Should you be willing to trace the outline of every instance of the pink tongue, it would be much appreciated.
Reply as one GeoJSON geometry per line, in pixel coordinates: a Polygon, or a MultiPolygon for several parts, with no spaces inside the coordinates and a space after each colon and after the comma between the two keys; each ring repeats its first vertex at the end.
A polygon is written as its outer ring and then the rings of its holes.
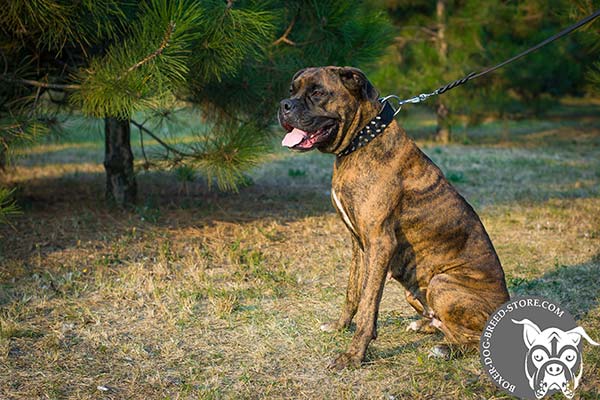
{"type": "Polygon", "coordinates": [[[282,146],[291,147],[292,147],[300,143],[304,138],[308,136],[306,132],[301,130],[297,128],[295,128],[285,136],[282,142],[282,146]]]}

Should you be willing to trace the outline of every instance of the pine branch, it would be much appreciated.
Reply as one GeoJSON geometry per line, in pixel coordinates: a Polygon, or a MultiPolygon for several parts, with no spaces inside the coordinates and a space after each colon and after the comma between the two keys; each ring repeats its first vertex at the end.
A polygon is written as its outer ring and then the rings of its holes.
{"type": "Polygon", "coordinates": [[[33,116],[35,112],[37,107],[38,101],[42,92],[42,88],[40,87],[38,87],[36,93],[34,101],[31,109],[29,114],[29,118],[33,116]]]}
{"type": "Polygon", "coordinates": [[[180,156],[184,157],[197,158],[197,156],[189,153],[183,152],[179,150],[165,142],[161,139],[155,134],[144,126],[144,125],[132,120],[129,121],[141,131],[147,134],[155,140],[162,146],[166,149],[180,156]]]}
{"type": "Polygon", "coordinates": [[[279,44],[283,42],[292,46],[296,46],[296,43],[292,41],[288,38],[288,36],[291,32],[295,24],[296,20],[296,16],[294,16],[289,25],[284,32],[283,35],[272,43],[274,46],[279,44]]]}
{"type": "Polygon", "coordinates": [[[6,224],[10,226],[15,230],[16,230],[14,226],[9,222],[8,217],[16,216],[22,213],[13,197],[15,189],[0,188],[0,224],[6,224]]]}
{"type": "Polygon", "coordinates": [[[124,75],[131,72],[136,69],[140,67],[160,55],[168,45],[173,32],[175,27],[174,21],[170,21],[162,41],[159,47],[155,51],[136,63],[130,67],[128,69],[124,75]]]}
{"type": "MultiPolygon", "coordinates": [[[[140,132],[140,144],[142,153],[144,160],[144,169],[148,169],[148,168],[150,164],[147,157],[145,150],[144,142],[143,137],[144,136],[143,133],[144,133],[140,127],[138,127],[138,128],[140,132]]],[[[142,125],[144,124],[143,122],[142,125]]],[[[167,155],[168,157],[168,152],[167,155]]]]}
{"type": "Polygon", "coordinates": [[[62,91],[73,90],[77,90],[81,89],[81,85],[77,84],[57,84],[26,79],[17,79],[11,78],[4,76],[0,77],[7,81],[15,82],[35,87],[62,91]]]}

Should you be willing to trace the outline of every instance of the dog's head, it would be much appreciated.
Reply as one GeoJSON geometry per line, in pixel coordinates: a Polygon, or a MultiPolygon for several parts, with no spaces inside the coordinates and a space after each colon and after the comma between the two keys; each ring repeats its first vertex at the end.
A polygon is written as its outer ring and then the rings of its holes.
{"type": "Polygon", "coordinates": [[[529,384],[538,399],[542,398],[550,391],[560,391],[568,398],[572,398],[581,377],[583,368],[582,360],[578,345],[582,337],[592,344],[597,345],[586,333],[583,328],[577,327],[569,331],[563,331],[557,328],[549,328],[541,331],[537,325],[528,319],[524,319],[520,321],[511,320],[517,324],[523,325],[523,340],[528,350],[525,362],[525,369],[529,384]]]}
{"type": "Polygon", "coordinates": [[[281,144],[295,150],[306,151],[316,148],[324,152],[335,153],[344,149],[351,141],[356,132],[366,123],[378,113],[381,105],[378,101],[378,94],[366,77],[363,72],[358,69],[349,67],[324,67],[303,69],[297,72],[292,79],[290,90],[290,97],[281,101],[278,116],[281,126],[288,132],[281,144]]]}

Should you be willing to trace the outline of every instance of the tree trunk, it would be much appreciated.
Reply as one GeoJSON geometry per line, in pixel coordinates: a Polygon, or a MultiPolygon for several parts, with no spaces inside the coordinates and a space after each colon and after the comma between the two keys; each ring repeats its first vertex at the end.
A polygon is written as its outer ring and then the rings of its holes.
{"type": "MultiPolygon", "coordinates": [[[[445,33],[446,27],[446,0],[438,0],[436,6],[437,36],[436,40],[440,62],[446,70],[448,51],[448,46],[445,33]]],[[[436,108],[437,123],[436,136],[437,141],[444,143],[448,143],[451,138],[451,134],[450,125],[448,120],[449,110],[439,97],[436,108]]]]}
{"type": "Polygon", "coordinates": [[[440,100],[436,107],[437,124],[436,135],[436,140],[444,144],[449,143],[451,138],[451,132],[450,125],[448,119],[449,110],[440,100]]]}
{"type": "Polygon", "coordinates": [[[3,144],[0,144],[0,172],[6,172],[7,163],[7,159],[6,148],[3,144]]]}
{"type": "Polygon", "coordinates": [[[105,157],[104,164],[107,178],[106,193],[107,200],[115,202],[118,206],[123,207],[136,201],[137,188],[133,166],[133,156],[130,144],[130,124],[129,120],[121,120],[116,118],[108,117],[105,120],[105,157]]]}

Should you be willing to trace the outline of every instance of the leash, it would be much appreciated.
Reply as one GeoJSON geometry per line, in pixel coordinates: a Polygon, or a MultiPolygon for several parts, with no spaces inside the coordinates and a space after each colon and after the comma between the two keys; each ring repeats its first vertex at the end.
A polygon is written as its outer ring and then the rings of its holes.
{"type": "Polygon", "coordinates": [[[401,100],[397,95],[390,95],[381,99],[382,103],[392,98],[397,101],[397,107],[394,116],[399,113],[403,105],[408,103],[415,104],[422,102],[433,96],[439,95],[464,84],[469,81],[480,77],[490,73],[527,55],[541,48],[550,43],[571,33],[600,16],[600,8],[590,15],[530,48],[494,66],[479,72],[472,72],[460,79],[456,80],[441,87],[430,93],[423,93],[411,98],[401,100]]]}

